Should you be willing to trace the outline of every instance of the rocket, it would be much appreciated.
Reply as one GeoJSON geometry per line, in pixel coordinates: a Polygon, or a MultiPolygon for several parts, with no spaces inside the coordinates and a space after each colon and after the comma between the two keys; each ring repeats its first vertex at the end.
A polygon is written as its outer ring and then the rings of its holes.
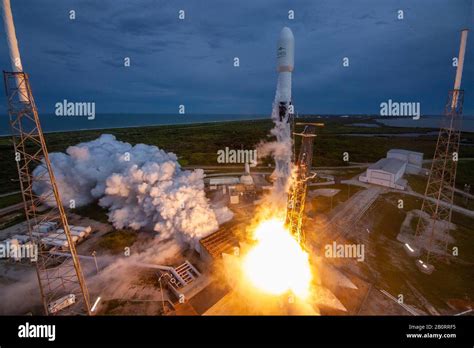
{"type": "Polygon", "coordinates": [[[10,58],[12,66],[12,71],[17,72],[22,72],[23,68],[21,62],[20,56],[16,34],[13,19],[10,3],[10,0],[2,0],[1,6],[6,35],[9,49],[10,58]]]}
{"type": "Polygon", "coordinates": [[[275,97],[272,107],[272,118],[275,126],[272,132],[275,136],[281,150],[274,155],[275,161],[275,169],[272,175],[275,179],[275,185],[276,191],[285,196],[286,194],[288,180],[291,175],[291,170],[292,146],[293,142],[292,137],[292,120],[294,112],[292,102],[291,92],[292,84],[292,74],[294,67],[294,37],[292,32],[288,27],[284,27],[281,31],[277,46],[277,63],[278,79],[275,97]]]}
{"type": "MultiPolygon", "coordinates": [[[[11,8],[10,0],[2,0],[0,4],[2,9],[2,13],[5,29],[6,36],[8,45],[10,58],[13,72],[23,72],[23,69],[21,61],[15,29],[11,8]]],[[[28,93],[26,89],[25,85],[19,77],[16,77],[16,83],[19,90],[18,96],[21,102],[28,102],[28,93]]]]}
{"type": "Polygon", "coordinates": [[[284,27],[281,31],[277,46],[277,65],[278,77],[276,97],[276,101],[279,107],[279,122],[283,121],[290,122],[290,117],[294,114],[291,98],[292,74],[294,67],[294,37],[290,28],[284,27]]]}

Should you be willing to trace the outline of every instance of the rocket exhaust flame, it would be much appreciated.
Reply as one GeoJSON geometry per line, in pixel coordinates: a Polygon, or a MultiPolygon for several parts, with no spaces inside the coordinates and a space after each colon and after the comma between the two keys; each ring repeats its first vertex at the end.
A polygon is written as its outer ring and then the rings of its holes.
{"type": "Polygon", "coordinates": [[[264,293],[272,295],[281,295],[290,292],[300,299],[305,300],[309,297],[312,278],[312,274],[310,265],[308,255],[284,226],[284,222],[275,218],[261,222],[256,228],[254,234],[257,244],[243,257],[242,266],[245,279],[254,287],[264,293]]]}

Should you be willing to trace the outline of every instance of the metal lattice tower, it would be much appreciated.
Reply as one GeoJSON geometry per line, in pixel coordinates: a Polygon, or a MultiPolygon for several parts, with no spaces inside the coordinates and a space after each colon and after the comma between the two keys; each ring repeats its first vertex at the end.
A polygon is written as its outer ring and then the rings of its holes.
{"type": "Polygon", "coordinates": [[[296,237],[297,240],[300,245],[305,245],[305,234],[301,229],[307,190],[307,182],[311,177],[311,171],[313,152],[313,143],[315,136],[315,126],[320,126],[323,124],[303,124],[305,127],[302,133],[294,133],[294,135],[301,136],[302,138],[301,146],[296,164],[296,169],[292,176],[290,190],[288,195],[287,206],[286,223],[292,235],[296,237]]]}
{"type": "Polygon", "coordinates": [[[449,123],[441,127],[433,160],[421,210],[429,216],[431,221],[419,218],[415,235],[418,246],[428,243],[427,252],[427,259],[429,259],[431,254],[434,249],[435,238],[434,237],[436,229],[443,223],[447,226],[441,226],[446,234],[444,237],[445,242],[444,251],[446,251],[448,246],[448,240],[449,228],[448,224],[451,220],[457,164],[457,160],[453,158],[459,154],[460,132],[460,126],[462,110],[463,94],[463,90],[453,90],[449,92],[448,102],[446,106],[447,112],[443,121],[449,123]],[[458,101],[455,109],[452,108],[452,100],[457,97],[458,101]],[[425,235],[425,240],[419,240],[425,235]]]}
{"type": "Polygon", "coordinates": [[[90,307],[89,296],[73,240],[71,236],[66,214],[62,204],[49,158],[36,107],[34,101],[27,74],[23,72],[4,72],[4,80],[15,154],[28,229],[31,239],[38,248],[38,259],[36,263],[36,267],[40,291],[46,315],[50,314],[48,310],[48,304],[66,295],[74,294],[76,303],[59,313],[64,314],[90,314],[90,307]],[[48,244],[37,226],[52,223],[57,227],[56,231],[49,234],[48,244]],[[43,182],[50,187],[46,194],[39,196],[34,191],[34,185],[39,182],[43,182]],[[43,166],[45,170],[39,175],[33,175],[33,169],[38,166],[43,166]],[[51,252],[59,246],[63,249],[62,254],[67,256],[56,256],[51,252]],[[44,206],[45,201],[49,207],[44,206]]]}
{"type": "Polygon", "coordinates": [[[461,43],[458,59],[458,64],[454,89],[449,92],[444,114],[445,116],[442,122],[427,184],[421,210],[430,217],[430,222],[421,217],[418,220],[415,236],[415,243],[420,249],[425,249],[427,253],[427,263],[433,255],[440,256],[448,256],[449,227],[451,220],[454,195],[456,174],[460,143],[462,114],[464,95],[464,91],[460,89],[465,50],[467,38],[467,30],[462,30],[461,43]],[[435,234],[438,226],[444,231],[441,240],[444,245],[444,249],[436,249],[436,241],[435,234]]]}

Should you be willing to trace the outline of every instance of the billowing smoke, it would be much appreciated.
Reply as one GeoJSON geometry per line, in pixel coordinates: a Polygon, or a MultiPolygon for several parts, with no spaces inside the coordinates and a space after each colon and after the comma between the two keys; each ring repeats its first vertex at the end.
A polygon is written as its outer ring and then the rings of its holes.
{"type": "MultiPolygon", "coordinates": [[[[100,255],[96,259],[100,272],[97,274],[95,261],[88,259],[81,259],[81,266],[90,294],[99,294],[103,300],[118,299],[128,299],[134,295],[134,288],[140,287],[139,297],[157,301],[161,300],[161,293],[150,287],[146,287],[139,281],[144,269],[141,264],[161,265],[165,264],[175,264],[182,261],[181,246],[173,239],[161,240],[148,239],[142,242],[138,241],[133,245],[134,251],[130,256],[110,255],[100,255]]],[[[4,302],[0,306],[0,315],[24,315],[30,311],[36,314],[42,314],[43,308],[39,291],[37,276],[33,266],[18,272],[10,272],[5,283],[0,286],[0,298],[9,300],[4,302]]],[[[166,300],[169,297],[165,291],[166,300]]]]}
{"type": "Polygon", "coordinates": [[[291,165],[292,155],[292,145],[291,128],[288,119],[290,116],[287,109],[285,115],[280,121],[279,91],[277,86],[277,90],[272,110],[272,118],[274,125],[270,132],[272,136],[275,136],[276,141],[260,143],[257,150],[260,156],[272,156],[275,162],[275,169],[272,174],[272,178],[274,181],[273,189],[270,196],[270,201],[274,203],[278,202],[282,204],[286,204],[286,194],[288,190],[292,167],[291,165]]]}
{"type": "MultiPolygon", "coordinates": [[[[196,247],[199,239],[217,230],[220,223],[230,220],[234,214],[226,207],[211,207],[204,191],[204,172],[200,169],[192,171],[185,171],[181,169],[175,154],[166,152],[155,146],[140,144],[133,146],[129,143],[118,141],[113,135],[103,134],[98,139],[69,147],[65,153],[51,153],[50,158],[60,193],[63,205],[68,206],[73,202],[77,208],[99,199],[99,205],[109,209],[109,219],[116,228],[147,229],[159,232],[161,238],[172,237],[196,247]]],[[[36,193],[46,197],[50,191],[50,182],[36,181],[33,187],[36,193]]],[[[32,174],[36,177],[44,174],[45,166],[38,166],[32,174]]],[[[47,204],[52,205],[56,202],[49,200],[47,204]]]]}

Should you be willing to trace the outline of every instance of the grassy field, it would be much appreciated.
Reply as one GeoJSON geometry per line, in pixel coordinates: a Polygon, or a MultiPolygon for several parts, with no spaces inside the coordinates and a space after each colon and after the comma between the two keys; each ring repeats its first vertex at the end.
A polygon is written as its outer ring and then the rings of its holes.
{"type": "MultiPolygon", "coordinates": [[[[338,189],[340,190],[337,194],[332,197],[319,196],[312,198],[310,202],[313,213],[327,213],[334,207],[344,202],[354,195],[354,194],[363,189],[363,188],[357,186],[342,184],[337,184],[323,187],[321,188],[328,189],[338,189]]],[[[313,190],[318,188],[312,187],[313,190]]]]}
{"type": "MultiPolygon", "coordinates": [[[[389,202],[394,206],[396,206],[398,202],[398,199],[403,198],[403,211],[406,212],[417,209],[421,209],[423,199],[407,195],[400,196],[399,194],[395,193],[388,193],[381,196],[388,202],[389,202]]],[[[474,224],[474,219],[459,213],[453,211],[452,216],[452,222],[457,225],[472,231],[474,224]]],[[[473,202],[469,202],[468,208],[471,209],[473,208],[473,202]]],[[[458,204],[462,206],[464,204],[458,204]]]]}
{"type": "MultiPolygon", "coordinates": [[[[92,140],[104,133],[114,134],[119,140],[133,144],[142,143],[154,145],[177,154],[182,165],[217,165],[217,151],[226,147],[237,149],[251,149],[263,140],[268,139],[269,130],[273,127],[271,120],[255,120],[253,121],[243,121],[186,125],[161,126],[134,128],[99,130],[88,130],[46,134],[46,141],[50,152],[65,151],[67,147],[78,143],[92,140]]],[[[306,118],[298,121],[324,122],[326,127],[318,128],[318,136],[315,141],[313,165],[318,166],[339,166],[348,165],[343,160],[343,153],[348,152],[350,162],[373,162],[385,156],[387,151],[392,148],[400,148],[424,152],[426,158],[432,157],[435,145],[436,137],[431,135],[415,137],[376,136],[377,133],[394,134],[411,132],[424,133],[434,129],[389,127],[381,125],[377,128],[351,126],[353,122],[370,123],[377,123],[373,118],[343,118],[335,117],[322,119],[306,118]],[[368,133],[375,135],[368,137],[344,136],[340,134],[357,134],[368,133]]],[[[9,137],[0,137],[0,193],[18,190],[17,173],[11,140],[9,137]]],[[[474,175],[474,161],[461,161],[459,167],[457,185],[462,188],[465,183],[472,183],[474,175]]],[[[461,146],[461,157],[474,158],[474,146],[461,146]]],[[[463,141],[474,145],[474,133],[463,133],[463,141]]],[[[266,159],[265,164],[270,163],[270,159],[266,159]]]]}
{"type": "MultiPolygon", "coordinates": [[[[465,184],[470,184],[473,188],[470,190],[472,195],[474,192],[474,178],[474,161],[469,160],[460,160],[457,167],[456,182],[456,186],[462,190],[465,184]]],[[[462,156],[467,157],[471,156],[465,156],[463,153],[462,147],[460,152],[462,156]]]]}
{"type": "Polygon", "coordinates": [[[0,198],[0,209],[16,204],[22,202],[22,197],[21,193],[17,193],[15,194],[9,195],[1,197],[0,198]]]}
{"type": "Polygon", "coordinates": [[[460,252],[459,256],[466,263],[460,264],[453,262],[448,265],[442,262],[436,262],[436,271],[430,276],[420,273],[415,265],[415,260],[407,256],[403,249],[402,244],[396,241],[402,223],[408,211],[420,208],[421,200],[408,196],[404,196],[404,209],[398,209],[397,202],[400,196],[393,193],[381,195],[376,202],[370,220],[373,224],[369,247],[374,254],[373,259],[369,260],[372,269],[379,274],[379,286],[388,289],[393,294],[403,294],[409,302],[414,300],[413,304],[417,303],[406,283],[412,283],[435,307],[447,310],[446,300],[453,298],[463,298],[467,295],[471,296],[474,290],[474,282],[472,276],[472,264],[474,260],[471,251],[474,246],[474,238],[472,238],[472,226],[474,219],[468,218],[454,214],[453,221],[457,224],[457,230],[450,232],[456,241],[455,245],[459,247],[460,252]]]}
{"type": "Polygon", "coordinates": [[[405,177],[407,180],[409,185],[413,190],[414,191],[418,193],[423,194],[425,193],[426,186],[428,179],[428,177],[426,177],[418,175],[406,175],[405,177]]]}
{"type": "Polygon", "coordinates": [[[107,210],[99,206],[97,202],[93,202],[85,206],[74,209],[71,209],[71,213],[72,212],[81,216],[90,218],[91,219],[104,223],[108,223],[107,210]]]}
{"type": "MultiPolygon", "coordinates": [[[[403,294],[407,304],[421,306],[419,302],[410,290],[409,283],[419,290],[437,309],[449,311],[446,301],[450,299],[462,299],[473,293],[474,283],[472,276],[472,263],[474,259],[471,251],[474,246],[474,239],[472,233],[474,219],[455,213],[453,215],[453,222],[457,225],[457,229],[451,233],[456,241],[454,245],[459,246],[461,263],[453,262],[450,266],[440,262],[435,263],[437,270],[430,276],[423,274],[416,268],[415,259],[408,257],[403,249],[403,244],[396,239],[407,213],[414,209],[420,209],[423,199],[397,193],[387,193],[379,196],[374,204],[362,220],[361,226],[369,228],[371,233],[362,238],[367,255],[366,262],[368,263],[371,274],[376,280],[376,286],[387,291],[393,295],[403,294]],[[403,208],[399,209],[398,204],[398,199],[403,199],[403,208]]],[[[312,202],[314,210],[327,211],[330,205],[330,198],[318,197],[312,202]]],[[[343,198],[347,193],[347,189],[338,194],[343,198]]]]}
{"type": "Polygon", "coordinates": [[[0,223],[0,230],[2,230],[15,225],[22,222],[26,220],[26,215],[22,212],[16,212],[18,213],[11,214],[5,217],[2,217],[2,221],[0,223]]]}
{"type": "Polygon", "coordinates": [[[137,237],[137,231],[121,230],[115,230],[117,231],[110,232],[102,237],[99,242],[99,247],[103,250],[108,251],[112,253],[118,253],[123,252],[125,247],[130,247],[136,241],[137,237]]]}

